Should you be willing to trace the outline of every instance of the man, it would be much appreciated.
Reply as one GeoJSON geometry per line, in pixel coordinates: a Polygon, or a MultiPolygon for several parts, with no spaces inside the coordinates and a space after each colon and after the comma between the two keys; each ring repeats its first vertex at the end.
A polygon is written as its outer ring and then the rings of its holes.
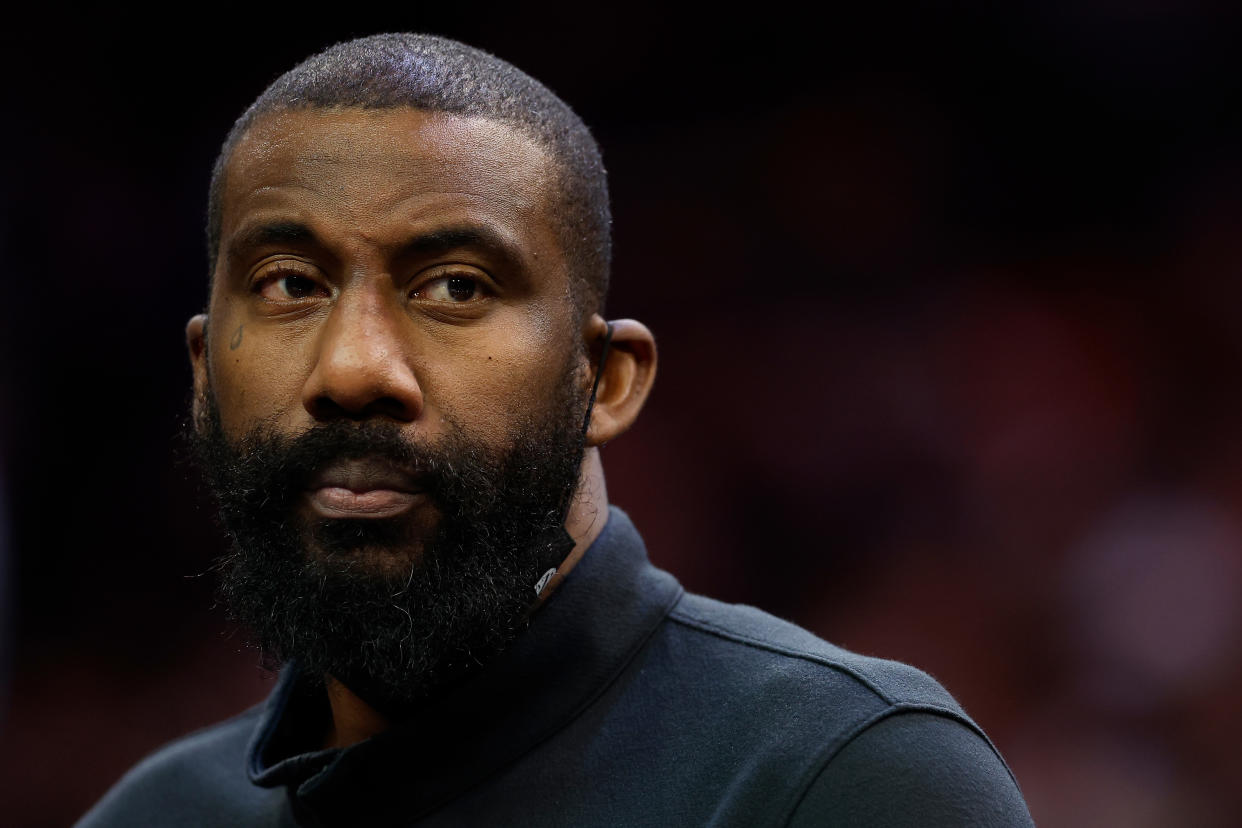
{"type": "Polygon", "coordinates": [[[285,664],[279,684],[265,705],[164,748],[131,771],[79,824],[88,825],[1025,825],[1030,821],[1013,777],[987,739],[937,683],[911,667],[852,655],[756,610],[686,594],[672,577],[650,566],[637,531],[621,511],[609,507],[598,447],[628,429],[645,402],[657,367],[653,335],[637,321],[602,319],[611,250],[607,186],[597,147],[583,123],[552,93],[510,65],[461,44],[426,36],[383,35],[334,46],[280,77],[238,120],[223,146],[210,189],[208,238],[212,278],[208,311],[186,328],[195,382],[194,440],[233,545],[221,566],[225,600],[267,653],[285,664]]]}

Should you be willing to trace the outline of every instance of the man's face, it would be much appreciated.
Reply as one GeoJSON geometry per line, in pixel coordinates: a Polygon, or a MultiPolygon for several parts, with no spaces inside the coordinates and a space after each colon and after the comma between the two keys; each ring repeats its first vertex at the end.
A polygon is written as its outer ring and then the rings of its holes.
{"type": "Polygon", "coordinates": [[[568,276],[552,219],[551,162],[535,144],[503,124],[418,110],[344,110],[293,111],[261,119],[240,142],[228,167],[222,201],[222,233],[208,321],[209,373],[226,433],[237,436],[261,422],[293,435],[322,420],[382,417],[404,424],[410,440],[433,442],[445,434],[446,417],[456,416],[463,427],[496,447],[503,444],[515,415],[533,410],[560,376],[563,354],[579,349],[568,276]]]}
{"type": "MultiPolygon", "coordinates": [[[[470,626],[512,625],[550,553],[540,548],[577,480],[581,454],[580,423],[589,380],[565,263],[552,217],[552,170],[547,156],[524,136],[494,122],[407,110],[301,110],[264,117],[240,141],[228,166],[223,192],[221,241],[204,344],[192,337],[199,441],[236,547],[225,588],[252,592],[234,598],[261,616],[264,604],[327,582],[307,613],[291,605],[285,625],[346,629],[350,620],[329,615],[369,590],[380,615],[362,613],[350,637],[327,646],[336,651],[442,598],[431,614],[459,614],[458,606],[499,605],[506,618],[430,618],[428,630],[417,624],[392,645],[404,652],[413,638],[471,637],[470,626]],[[476,593],[476,582],[508,582],[513,596],[476,593]],[[403,586],[412,605],[394,606],[393,585],[403,586]]],[[[330,651],[316,665],[391,683],[417,664],[339,663],[330,651]]],[[[323,630],[289,628],[268,635],[278,655],[311,658],[296,645],[323,630]]],[[[476,653],[481,643],[459,640],[443,646],[476,653]]]]}

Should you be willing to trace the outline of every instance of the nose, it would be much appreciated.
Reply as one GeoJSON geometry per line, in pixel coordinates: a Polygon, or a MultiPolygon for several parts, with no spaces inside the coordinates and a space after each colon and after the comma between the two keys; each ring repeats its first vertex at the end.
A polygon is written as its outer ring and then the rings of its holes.
{"type": "Polygon", "coordinates": [[[304,386],[302,400],[304,407],[316,420],[385,418],[408,422],[416,419],[423,409],[423,394],[410,362],[408,337],[403,330],[408,318],[382,295],[382,291],[362,286],[339,295],[319,333],[315,365],[304,386]]]}

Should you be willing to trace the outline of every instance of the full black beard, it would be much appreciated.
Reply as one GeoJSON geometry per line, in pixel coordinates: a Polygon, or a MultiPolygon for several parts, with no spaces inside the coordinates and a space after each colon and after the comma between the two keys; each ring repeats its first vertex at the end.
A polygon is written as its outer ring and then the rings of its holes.
{"type": "Polygon", "coordinates": [[[563,561],[571,546],[563,522],[578,482],[584,450],[582,423],[584,407],[575,371],[568,370],[545,412],[518,427],[507,451],[498,451],[470,438],[452,422],[449,436],[430,447],[409,445],[394,422],[332,421],[290,438],[260,426],[233,445],[224,435],[214,395],[209,392],[206,407],[189,439],[214,495],[232,550],[217,562],[223,579],[218,593],[231,616],[254,634],[254,643],[272,659],[298,661],[305,674],[335,677],[379,710],[393,715],[493,658],[524,629],[540,576],[563,561]],[[417,472],[440,516],[432,531],[415,532],[407,519],[309,521],[302,516],[305,483],[314,471],[330,461],[384,456],[417,472]]]}

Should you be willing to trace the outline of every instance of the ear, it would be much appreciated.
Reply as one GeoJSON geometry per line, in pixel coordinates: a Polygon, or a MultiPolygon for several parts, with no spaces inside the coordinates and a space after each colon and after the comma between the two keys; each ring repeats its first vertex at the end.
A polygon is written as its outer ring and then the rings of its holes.
{"type": "MultiPolygon", "coordinates": [[[[622,434],[633,424],[647,399],[656,373],[657,353],[653,335],[646,326],[636,320],[622,319],[611,322],[613,331],[606,361],[603,366],[586,439],[587,446],[599,446],[622,434]]],[[[595,367],[598,363],[608,324],[598,315],[593,315],[586,326],[595,367]]]]}
{"type": "Polygon", "coordinates": [[[193,386],[192,418],[197,427],[205,410],[208,378],[206,342],[206,330],[207,318],[206,314],[197,314],[188,321],[186,328],[186,340],[192,367],[193,386]]]}

